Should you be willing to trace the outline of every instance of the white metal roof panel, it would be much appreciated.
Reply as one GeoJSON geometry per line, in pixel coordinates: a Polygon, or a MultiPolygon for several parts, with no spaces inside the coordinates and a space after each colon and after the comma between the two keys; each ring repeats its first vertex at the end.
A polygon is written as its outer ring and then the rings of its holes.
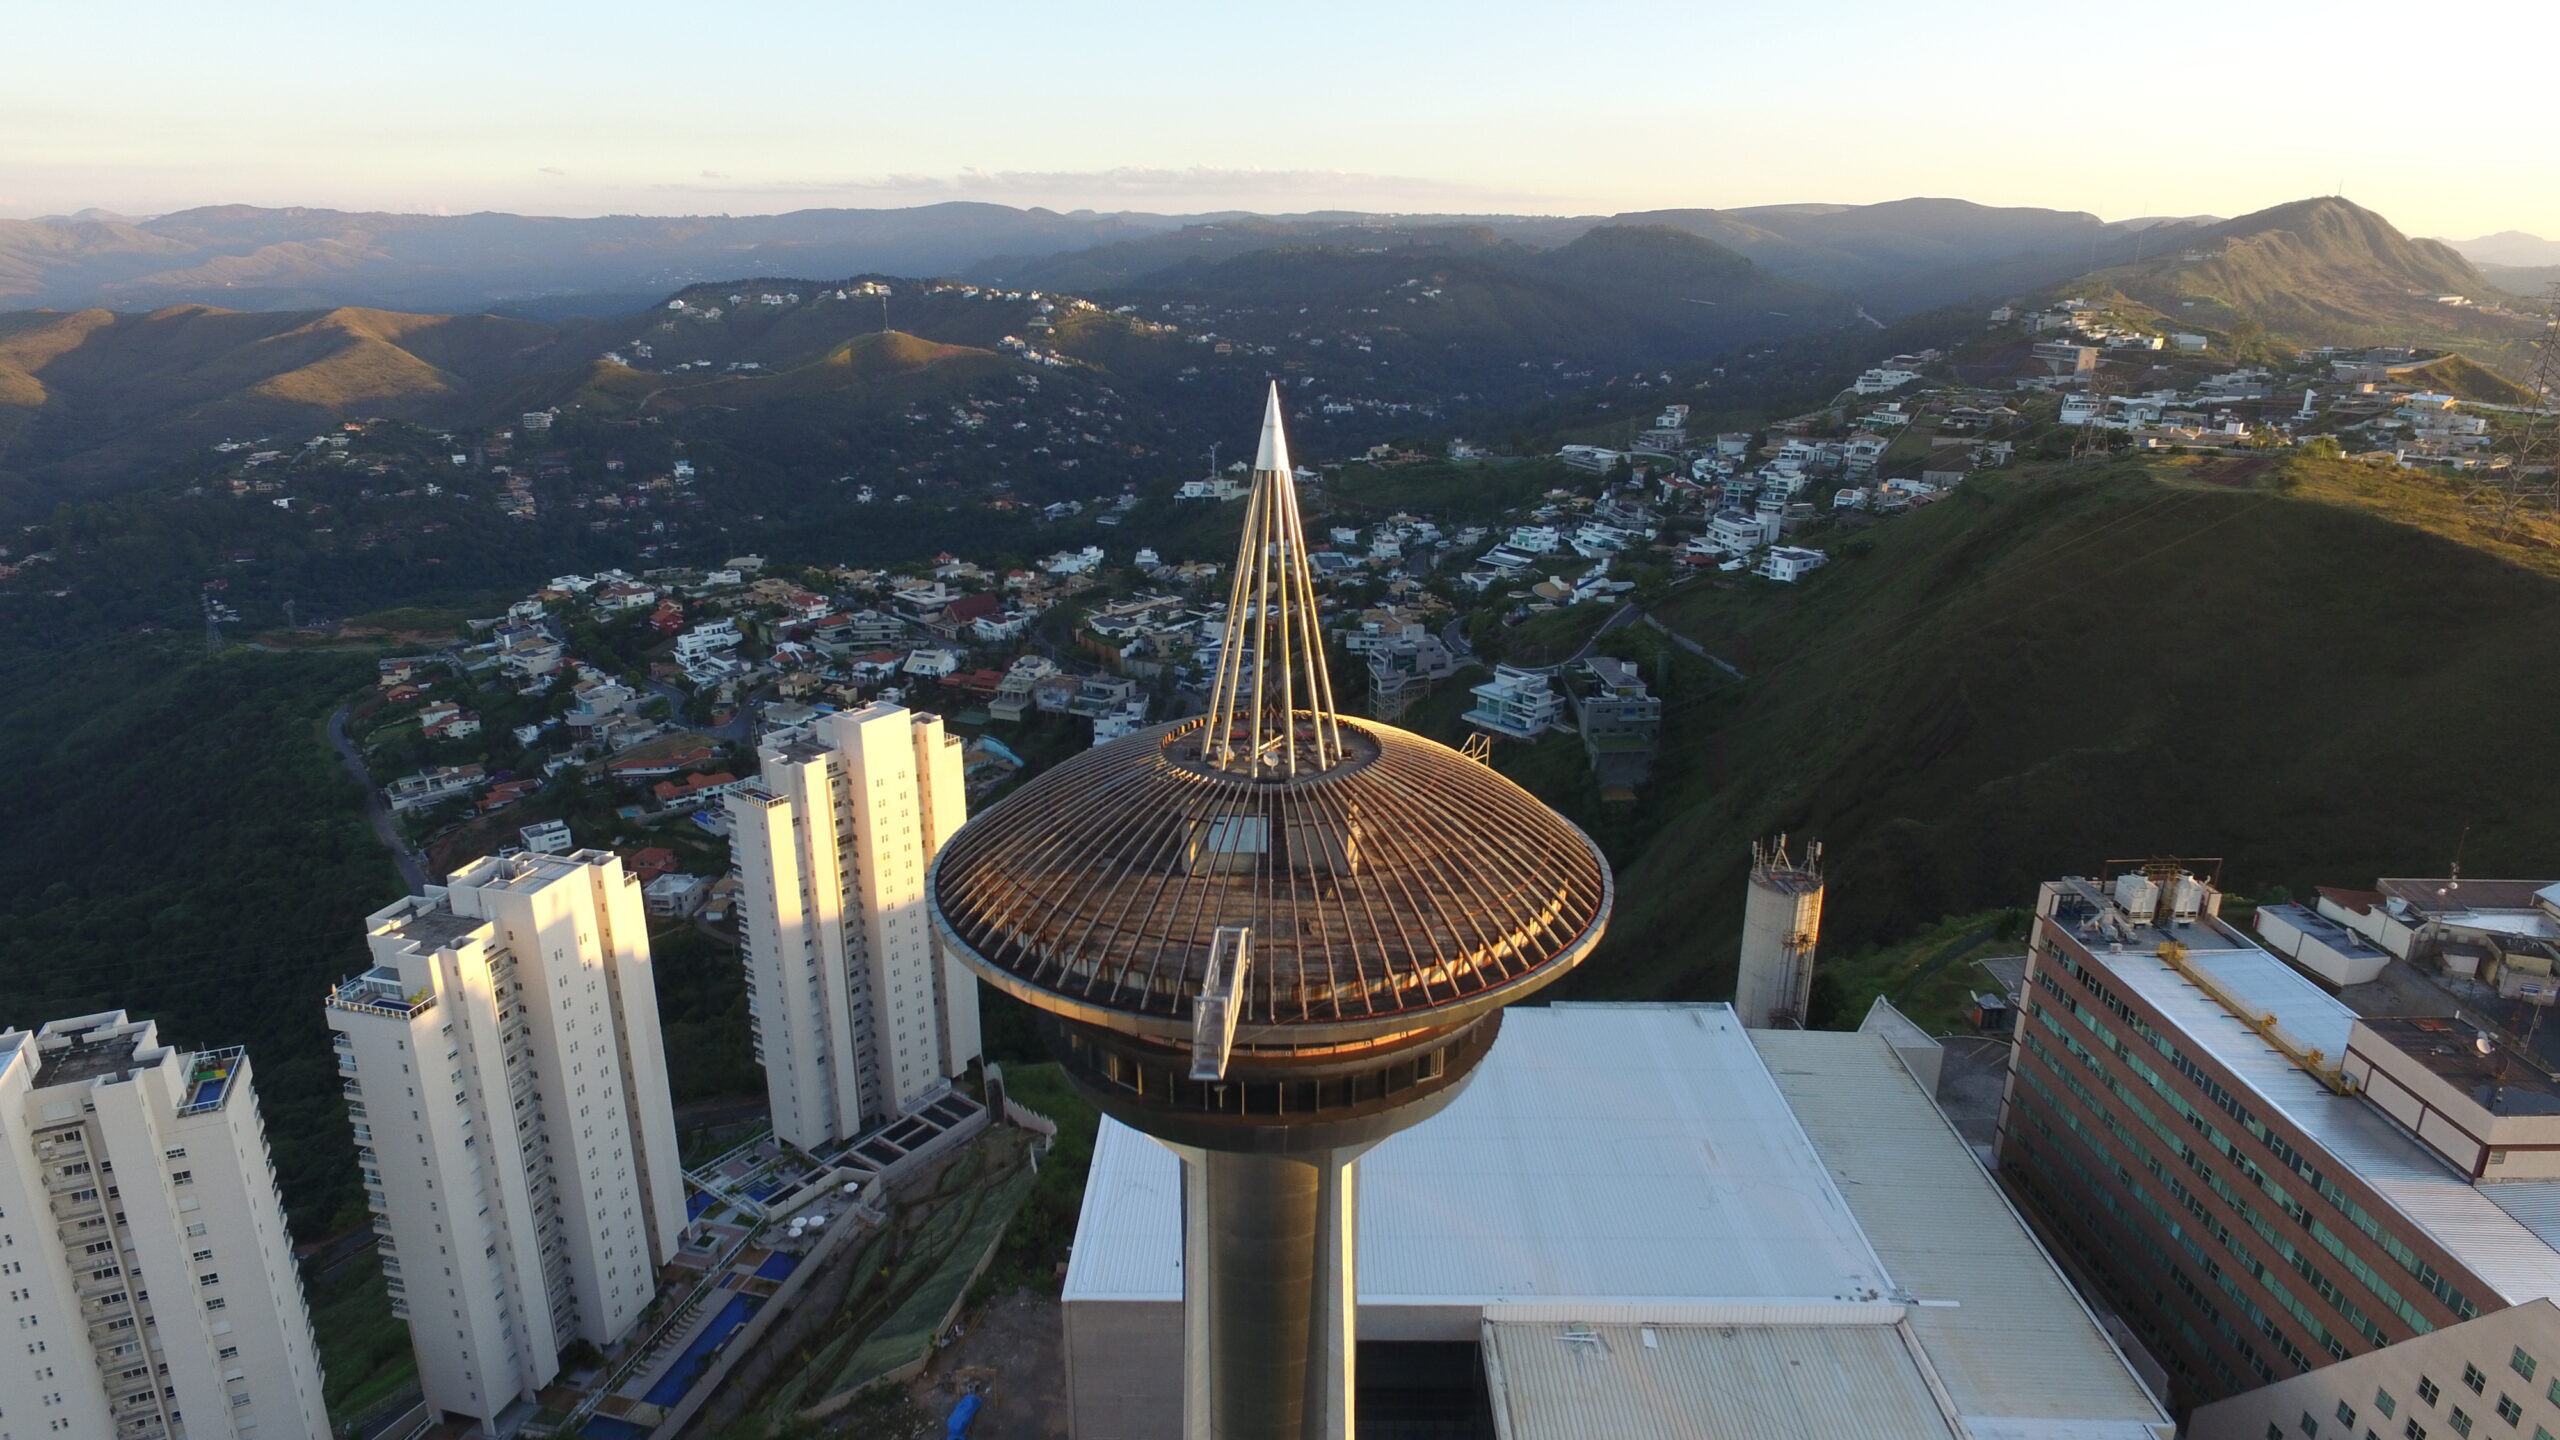
{"type": "Polygon", "coordinates": [[[2145,1440],[2168,1433],[2170,1422],[1945,1118],[1879,1034],[1758,1031],[1751,1038],[1874,1247],[1905,1290],[1920,1302],[1906,1321],[1972,1433],[2021,1440],[2145,1440]]]}
{"type": "MultiPolygon", "coordinates": [[[[1380,1144],[1359,1163],[1359,1290],[1364,1305],[1488,1305],[1582,1301],[1597,1305],[1724,1305],[1839,1319],[1864,1308],[1884,1323],[1894,1317],[1891,1280],[1727,1005],[1516,1007],[1505,1014],[1503,1034],[1466,1090],[1441,1114],[1380,1144]]],[[[1107,1119],[1098,1142],[1065,1290],[1068,1300],[1179,1298],[1179,1167],[1169,1152],[1107,1119]]]]}
{"type": "Polygon", "coordinates": [[[1750,1328],[1550,1322],[1488,1322],[1483,1328],[1485,1365],[1498,1434],[1506,1440],[1578,1440],[1598,1436],[1702,1440],[1747,1436],[1760,1440],[1950,1440],[1955,1434],[1897,1327],[1878,1325],[1750,1328]]]}

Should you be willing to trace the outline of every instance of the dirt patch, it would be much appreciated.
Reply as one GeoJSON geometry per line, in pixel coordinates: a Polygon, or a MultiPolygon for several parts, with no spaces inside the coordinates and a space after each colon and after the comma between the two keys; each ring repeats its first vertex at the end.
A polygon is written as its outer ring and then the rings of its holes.
{"type": "Polygon", "coordinates": [[[1018,1289],[993,1301],[982,1312],[964,1319],[961,1337],[936,1353],[925,1374],[909,1387],[916,1406],[934,1418],[946,1417],[961,1394],[973,1389],[984,1397],[972,1434],[974,1440],[1065,1440],[1069,1436],[1063,1358],[1062,1311],[1057,1299],[1018,1289]]]}
{"type": "Polygon", "coordinates": [[[2275,462],[2267,457],[2226,460],[2198,467],[2192,475],[2195,480],[2237,490],[2253,488],[2259,476],[2275,462]]]}

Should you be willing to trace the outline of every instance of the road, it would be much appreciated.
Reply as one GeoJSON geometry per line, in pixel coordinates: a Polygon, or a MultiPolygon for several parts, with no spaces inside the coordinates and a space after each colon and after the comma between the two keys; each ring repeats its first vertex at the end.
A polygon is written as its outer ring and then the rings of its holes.
{"type": "MultiPolygon", "coordinates": [[[[741,702],[730,721],[720,726],[703,728],[698,732],[723,742],[738,743],[748,740],[752,735],[751,702],[741,702]]],[[[672,718],[679,724],[683,724],[693,697],[687,692],[667,682],[653,678],[644,682],[650,692],[668,700],[672,710],[672,718]]]]}
{"type": "Polygon", "coordinates": [[[422,894],[428,883],[428,868],[423,858],[409,848],[347,731],[348,707],[342,706],[331,714],[327,728],[328,738],[363,795],[368,820],[381,843],[391,851],[402,878],[412,894],[422,894]]]}

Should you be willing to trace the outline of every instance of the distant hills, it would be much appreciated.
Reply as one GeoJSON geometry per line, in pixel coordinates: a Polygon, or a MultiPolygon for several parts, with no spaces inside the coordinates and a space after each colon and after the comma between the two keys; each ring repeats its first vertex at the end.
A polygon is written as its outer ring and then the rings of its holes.
{"type": "Polygon", "coordinates": [[[2093,298],[2118,295],[2171,319],[2226,333],[2250,327],[2268,339],[2295,345],[2409,344],[2454,350],[2513,373],[2525,344],[2540,331],[2539,321],[2505,304],[2511,297],[2454,248],[2440,241],[2408,238],[2381,216],[2343,199],[2324,197],[2285,204],[2212,225],[2165,225],[2144,233],[2143,255],[2074,278],[2061,288],[2093,298]]]}
{"type": "Polygon", "coordinates": [[[298,208],[209,207],[141,220],[99,213],[0,223],[0,305],[147,310],[181,302],[245,309],[320,309],[349,305],[431,312],[496,309],[540,319],[622,313],[688,283],[749,274],[834,275],[877,273],[960,276],[1083,293],[1154,282],[1172,268],[1281,247],[1404,249],[1556,248],[1599,226],[1671,226],[1715,242],[1785,280],[1842,293],[1883,313],[2055,280],[2110,260],[2147,221],[2109,224],[2085,213],[1981,206],[1954,199],[1912,199],[1876,205],[1791,205],[1574,217],[1480,216],[1070,214],[966,202],[883,210],[824,209],[763,216],[557,218],[489,213],[454,217],[298,208]]]}
{"type": "Polygon", "coordinates": [[[2510,230],[2469,240],[2444,242],[2476,264],[2515,267],[2539,267],[2560,266],[2560,240],[2547,239],[2519,231],[2510,230]]]}
{"type": "MultiPolygon", "coordinates": [[[[396,217],[225,208],[139,222],[103,215],[10,224],[0,236],[0,287],[84,287],[122,297],[207,286],[250,296],[395,285],[487,290],[495,278],[607,281],[679,256],[810,258],[856,251],[948,254],[1026,241],[1071,246],[1034,259],[988,259],[977,283],[877,270],[760,269],[761,278],[666,284],[598,319],[417,312],[354,304],[251,310],[194,303],[0,311],[0,505],[145,484],[174,453],[219,439],[294,433],[361,413],[468,427],[554,407],[708,427],[747,451],[790,451],[833,475],[869,456],[923,475],[1035,474],[1113,455],[1116,475],[1207,449],[1201,418],[1282,379],[1311,454],[1398,437],[1506,433],[1546,406],[1637,416],[1677,371],[1684,398],[1721,383],[1746,408],[1770,378],[1709,380],[1713,370],[1780,342],[1819,359],[1789,370],[1796,391],[1889,353],[1903,324],[1962,313],[1918,302],[2081,296],[2180,325],[2277,345],[2422,344],[2515,376],[2541,318],[2460,253],[2342,200],[2316,198],[2229,219],[2103,223],[2084,215],[1943,201],[1660,212],[1601,220],[1095,217],[970,205],[697,221],[396,217]],[[961,436],[946,401],[977,406],[996,394],[1016,411],[1002,434],[961,436]],[[1128,416],[1117,430],[1069,422],[1088,400],[1128,416]]],[[[2484,371],[2471,393],[2512,395],[2484,371]]]]}

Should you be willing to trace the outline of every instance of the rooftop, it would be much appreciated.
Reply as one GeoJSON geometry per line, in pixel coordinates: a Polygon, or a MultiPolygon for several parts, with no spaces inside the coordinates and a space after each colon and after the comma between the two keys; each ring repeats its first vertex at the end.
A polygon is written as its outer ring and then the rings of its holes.
{"type": "Polygon", "coordinates": [[[2560,1238],[2560,1182],[2508,1182],[2478,1187],[2362,1098],[2338,1093],[2153,950],[2160,940],[2173,937],[2186,946],[2185,970],[2203,976],[2297,1050],[2341,1057],[2358,1013],[2284,962],[2209,916],[2197,924],[2166,927],[2136,926],[2121,951],[2083,942],[2093,961],[2127,992],[2144,1001],[2245,1087],[2253,1109],[2263,1106],[2303,1132],[2496,1290],[2503,1304],[2560,1292],[2560,1251],[2509,1211],[2518,1205],[2553,1217],[2550,1234],[2560,1238]]]}
{"type": "Polygon", "coordinates": [[[120,1076],[139,1065],[139,1052],[146,1036],[141,1027],[126,1028],[120,1015],[114,1025],[101,1025],[95,1029],[71,1033],[65,1044],[38,1044],[42,1065],[38,1081],[39,1087],[81,1084],[104,1076],[120,1076]]]}
{"type": "Polygon", "coordinates": [[[2493,1039],[2485,1050],[2475,1041],[2481,1032],[2459,1021],[2422,1017],[2364,1017],[2365,1027],[2468,1097],[2491,1115],[2560,1116],[2560,1081],[2493,1039]]]}
{"type": "MultiPolygon", "coordinates": [[[[1364,1314],[1445,1316],[1484,1330],[1489,1380],[1518,1440],[1591,1433],[1936,1436],[1951,1433],[1931,1389],[1942,1391],[1970,1434],[2010,1440],[2156,1440],[2168,1423],[1964,1144],[1879,1035],[1744,1031],[1727,1005],[1561,1004],[1507,1010],[1502,1035],[1468,1087],[1443,1113],[1381,1143],[1360,1162],[1358,1291],[1364,1314]]],[[[1180,1299],[1180,1177],[1171,1151],[1108,1119],[1098,1140],[1065,1288],[1068,1303],[1180,1299]]]]}
{"type": "MultiPolygon", "coordinates": [[[[1544,1302],[1647,1305],[1665,1317],[1684,1307],[1734,1318],[1774,1306],[1810,1306],[1827,1313],[1891,1308],[1885,1270],[1727,1005],[1516,1007],[1504,1014],[1502,1035],[1468,1087],[1444,1112],[1383,1142],[1360,1162],[1359,1291],[1364,1304],[1484,1306],[1544,1302]]],[[[1112,1120],[1103,1122],[1065,1288],[1066,1299],[1175,1299],[1181,1295],[1179,1177],[1172,1152],[1112,1120]]]]}
{"type": "Polygon", "coordinates": [[[429,951],[450,947],[468,937],[488,923],[480,918],[455,913],[446,899],[439,897],[432,900],[421,898],[409,915],[397,922],[388,932],[395,937],[429,951]]]}

